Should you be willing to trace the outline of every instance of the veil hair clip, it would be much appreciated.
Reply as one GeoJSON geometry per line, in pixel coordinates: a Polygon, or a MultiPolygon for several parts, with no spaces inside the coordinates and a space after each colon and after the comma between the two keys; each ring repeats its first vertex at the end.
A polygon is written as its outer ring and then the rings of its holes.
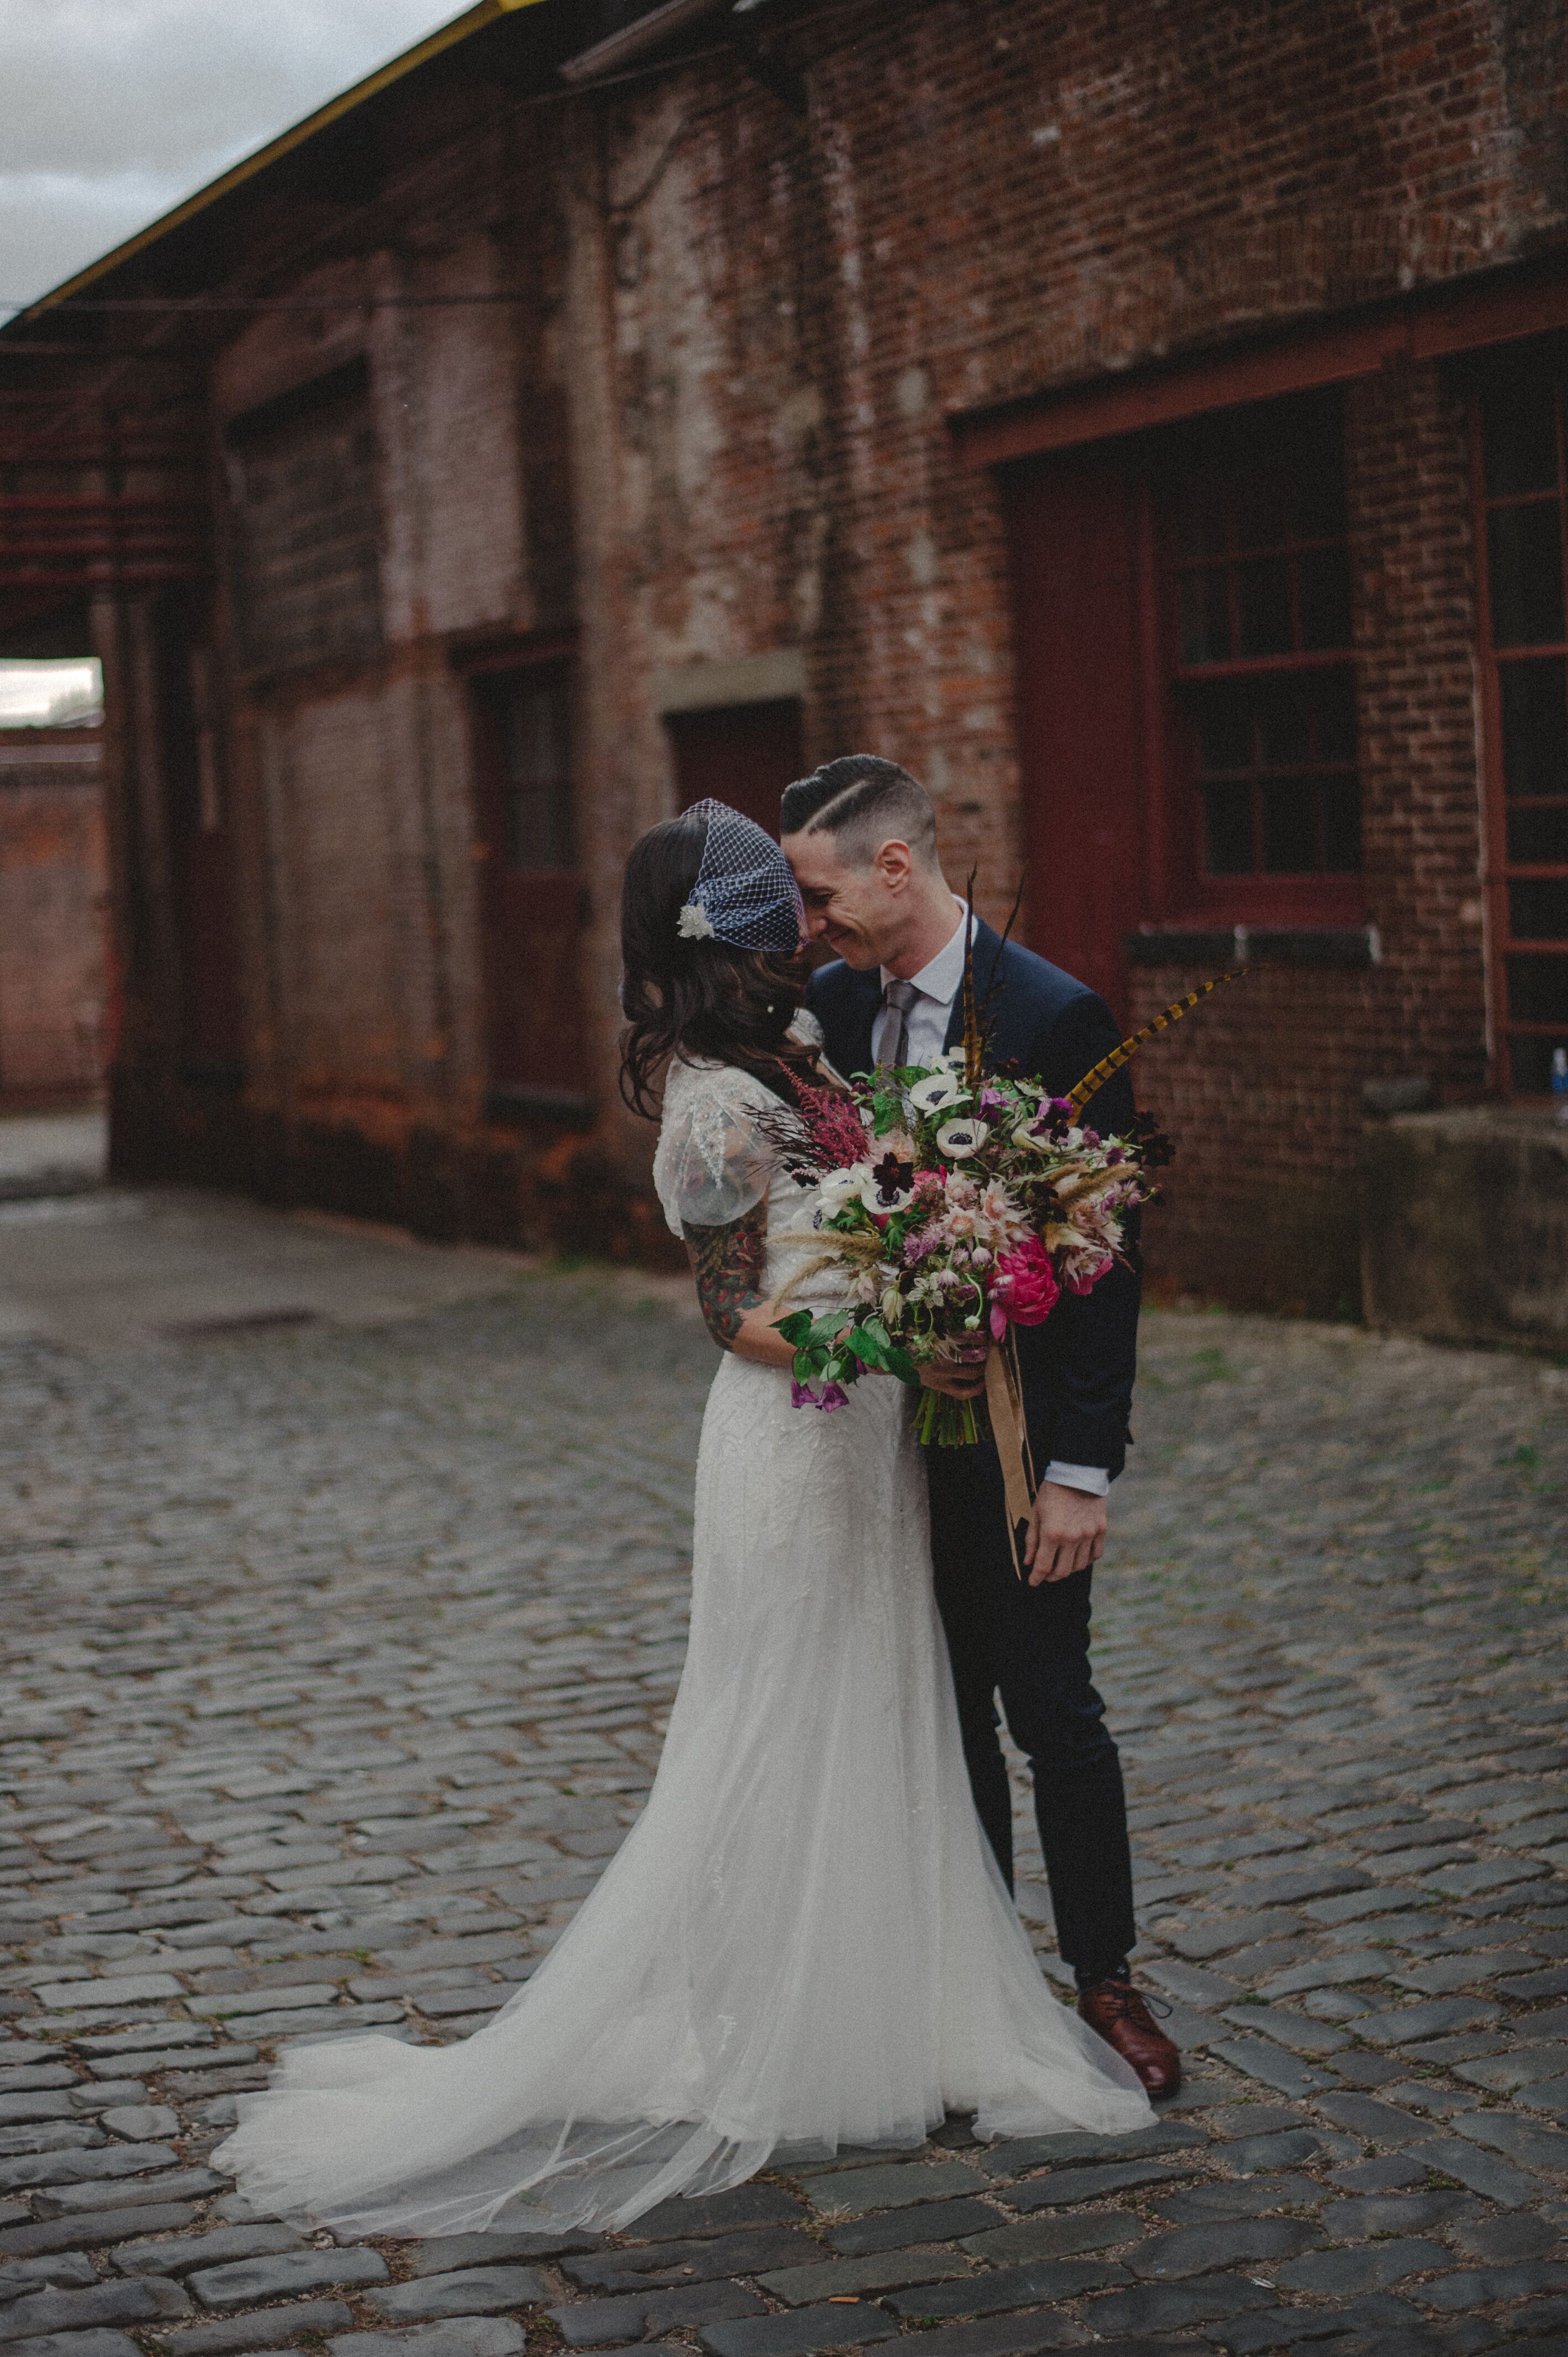
{"type": "Polygon", "coordinates": [[[689,900],[681,907],[678,918],[678,932],[681,938],[695,940],[710,940],[714,938],[714,927],[706,910],[700,902],[689,900]]]}

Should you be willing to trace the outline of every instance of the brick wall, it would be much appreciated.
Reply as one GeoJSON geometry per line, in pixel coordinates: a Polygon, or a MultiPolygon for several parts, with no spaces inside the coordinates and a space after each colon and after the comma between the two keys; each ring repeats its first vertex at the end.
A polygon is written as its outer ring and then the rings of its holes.
{"type": "MultiPolygon", "coordinates": [[[[1375,931],[1379,963],[1365,972],[1332,972],[1294,964],[1251,974],[1141,1052],[1138,1089],[1181,1144],[1164,1209],[1148,1222],[1150,1273],[1156,1288],[1335,1316],[1359,1306],[1357,1168],[1365,1082],[1421,1077],[1451,1103],[1478,1094],[1486,1080],[1486,1029],[1467,440],[1463,400],[1434,366],[1391,370],[1348,393],[1346,465],[1352,522],[1367,916],[1375,931]]],[[[1133,1021],[1143,1024],[1200,976],[1173,964],[1137,968],[1133,1021]]]]}
{"type": "MultiPolygon", "coordinates": [[[[951,415],[1426,287],[1546,251],[1563,236],[1563,52],[1551,0],[1454,0],[1440,12],[1379,0],[1181,1],[1132,12],[1103,0],[865,0],[851,12],[775,5],[758,34],[808,92],[802,113],[725,56],[522,114],[476,84],[443,131],[408,84],[406,135],[420,165],[276,292],[512,293],[511,307],[279,315],[246,327],[215,363],[212,404],[221,424],[364,353],[378,439],[383,649],[352,673],[233,683],[229,705],[249,1044],[245,1098],[226,1112],[287,1189],[351,1205],[373,1165],[375,1208],[497,1237],[559,1225],[572,1168],[590,1170],[601,1232],[646,1249],[648,1134],[614,1100],[616,899],[628,842],[672,806],[671,759],[652,692],[659,673],[800,650],[807,758],[872,748],[903,759],[932,786],[950,872],[978,865],[987,914],[1008,905],[1023,847],[1009,594],[998,483],[957,463],[951,415]],[[470,754],[459,665],[476,638],[576,629],[587,1008],[596,1115],[586,1148],[559,1125],[510,1133],[488,1121],[470,754]]],[[[1159,1284],[1332,1310],[1355,1297],[1353,1167],[1362,1079],[1420,1071],[1458,1096],[1484,1083],[1484,1033],[1465,457],[1459,402],[1436,369],[1403,367],[1349,392],[1367,810],[1368,900],[1382,962],[1363,974],[1297,967],[1251,981],[1146,1055],[1142,1085],[1187,1146],[1151,1245],[1159,1284]]],[[[1139,1007],[1163,1003],[1190,974],[1142,968],[1139,1007]]]]}

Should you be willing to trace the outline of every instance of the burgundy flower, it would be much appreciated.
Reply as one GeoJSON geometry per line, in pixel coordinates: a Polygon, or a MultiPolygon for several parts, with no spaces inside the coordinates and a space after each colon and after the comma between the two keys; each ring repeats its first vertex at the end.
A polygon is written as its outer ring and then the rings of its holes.
{"type": "Polygon", "coordinates": [[[992,1295],[990,1322],[993,1337],[1000,1341],[1009,1322],[1027,1326],[1043,1323],[1059,1297],[1059,1288],[1043,1242],[1035,1234],[998,1256],[992,1295]]]}
{"type": "Polygon", "coordinates": [[[871,1176],[875,1189],[877,1209],[891,1211],[897,1208],[912,1188],[915,1176],[915,1166],[912,1160],[902,1159],[889,1150],[872,1168],[871,1176]]]}

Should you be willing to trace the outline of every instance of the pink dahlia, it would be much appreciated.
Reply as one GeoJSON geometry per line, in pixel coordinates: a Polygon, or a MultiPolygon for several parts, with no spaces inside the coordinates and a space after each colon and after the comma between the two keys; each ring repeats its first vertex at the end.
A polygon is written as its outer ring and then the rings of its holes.
{"type": "Polygon", "coordinates": [[[990,1320],[993,1336],[1000,1341],[1008,1322],[1026,1326],[1040,1324],[1049,1315],[1059,1296],[1059,1288],[1043,1242],[1032,1233],[998,1256],[993,1286],[990,1320]]]}

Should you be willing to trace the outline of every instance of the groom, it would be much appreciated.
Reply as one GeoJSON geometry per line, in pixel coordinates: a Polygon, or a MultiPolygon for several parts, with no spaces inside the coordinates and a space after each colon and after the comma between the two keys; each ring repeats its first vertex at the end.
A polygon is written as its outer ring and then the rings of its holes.
{"type": "MultiPolygon", "coordinates": [[[[1011,1888],[1012,1796],[998,1732],[997,1696],[1012,1736],[1028,1757],[1060,1952],[1077,1975],[1080,2016],[1131,2064],[1153,2096],[1179,2087],[1180,2059],[1130,1981],[1127,1958],[1135,1940],[1125,1804],[1119,1760],[1089,1667],[1091,1566],[1104,1552],[1109,1484],[1123,1467],[1134,1367],[1140,1278],[1120,1263],[1084,1297],[1065,1293],[1045,1324],[1015,1332],[1034,1462],[1046,1468],[1025,1548],[1026,1580],[1014,1570],[999,1461],[993,1443],[927,1450],[936,1592],[950,1656],[968,1770],[978,1813],[1011,1888]]],[[[930,1060],[961,1040],[964,916],[939,865],[933,808],[925,789],[896,763],[861,754],[832,760],[783,793],[781,841],[800,887],[811,933],[840,954],[813,975],[806,997],[824,1029],[827,1055],[842,1074],[930,1060]]],[[[1065,1096],[1121,1037],[1105,1004],[1063,971],[977,923],[973,955],[977,1000],[992,993],[990,1057],[1065,1096]]],[[[1102,1131],[1124,1130],[1134,1112],[1125,1071],[1105,1083],[1088,1114],[1102,1131]]]]}

